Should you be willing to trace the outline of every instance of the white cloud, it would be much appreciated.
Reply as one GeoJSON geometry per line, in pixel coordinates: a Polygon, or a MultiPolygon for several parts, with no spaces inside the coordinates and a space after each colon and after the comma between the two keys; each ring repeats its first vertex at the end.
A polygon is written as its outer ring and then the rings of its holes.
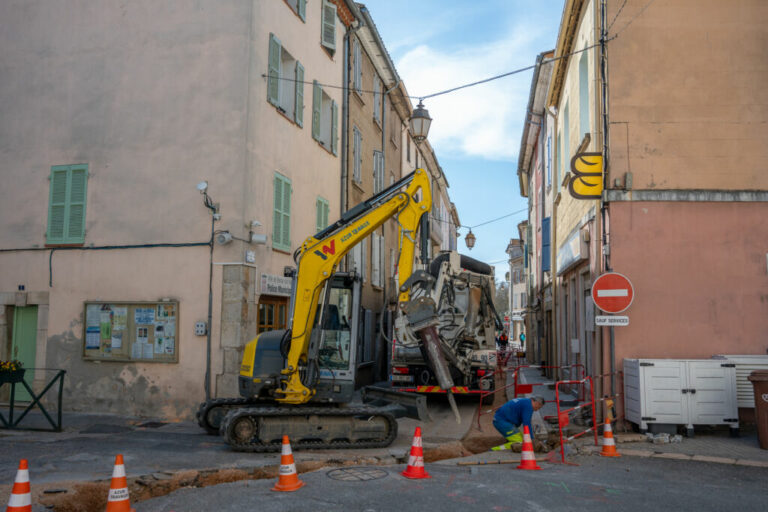
{"type": "MultiPolygon", "coordinates": [[[[530,88],[532,70],[521,73],[425,100],[425,106],[434,120],[430,132],[429,139],[433,146],[439,149],[439,154],[480,157],[495,160],[514,160],[519,150],[521,131],[530,88]]],[[[427,95],[501,74],[534,64],[536,55],[547,48],[537,46],[540,34],[535,30],[518,26],[511,29],[503,39],[480,45],[463,47],[461,51],[449,53],[423,45],[413,48],[397,62],[397,68],[411,95],[427,95]]]]}

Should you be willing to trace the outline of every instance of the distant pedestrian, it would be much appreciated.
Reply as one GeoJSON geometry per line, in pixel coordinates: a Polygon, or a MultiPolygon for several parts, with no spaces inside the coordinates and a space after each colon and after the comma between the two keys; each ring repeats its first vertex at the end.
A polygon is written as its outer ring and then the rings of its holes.
{"type": "Polygon", "coordinates": [[[532,415],[534,411],[538,411],[544,405],[545,401],[541,396],[534,396],[530,398],[518,398],[511,400],[499,408],[496,412],[493,419],[493,425],[501,435],[508,441],[504,444],[491,449],[496,450],[512,449],[514,444],[523,443],[523,427],[528,426],[530,434],[534,433],[531,423],[532,415]]]}
{"type": "Polygon", "coordinates": [[[499,346],[499,350],[505,351],[507,350],[508,342],[508,337],[505,331],[502,331],[502,332],[497,341],[499,346]]]}

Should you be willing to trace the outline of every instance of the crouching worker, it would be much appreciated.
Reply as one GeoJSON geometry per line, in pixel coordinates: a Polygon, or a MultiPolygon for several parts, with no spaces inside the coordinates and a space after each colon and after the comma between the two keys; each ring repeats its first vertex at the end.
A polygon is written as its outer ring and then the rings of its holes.
{"type": "Polygon", "coordinates": [[[491,448],[494,450],[501,450],[512,449],[519,452],[523,441],[523,427],[528,426],[529,431],[533,437],[533,429],[531,423],[532,413],[539,410],[544,404],[544,399],[539,396],[534,396],[530,398],[518,398],[511,400],[497,410],[493,419],[493,426],[508,440],[505,444],[491,448]]]}

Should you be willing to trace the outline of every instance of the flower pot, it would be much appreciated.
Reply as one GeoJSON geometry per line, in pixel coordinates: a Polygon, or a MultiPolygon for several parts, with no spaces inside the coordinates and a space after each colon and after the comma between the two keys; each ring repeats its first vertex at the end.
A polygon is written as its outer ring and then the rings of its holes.
{"type": "Polygon", "coordinates": [[[5,383],[17,383],[22,381],[25,373],[25,369],[17,369],[19,370],[7,371],[0,371],[0,384],[5,383]]]}

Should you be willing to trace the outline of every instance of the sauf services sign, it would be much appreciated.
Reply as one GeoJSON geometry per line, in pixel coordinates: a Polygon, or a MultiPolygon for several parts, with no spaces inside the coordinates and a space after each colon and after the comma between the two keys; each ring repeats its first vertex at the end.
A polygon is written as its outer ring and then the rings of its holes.
{"type": "MultiPolygon", "coordinates": [[[[634,290],[632,284],[628,278],[621,274],[614,272],[609,272],[600,276],[593,284],[591,293],[593,301],[598,308],[604,312],[613,314],[622,312],[629,308],[633,301],[634,297],[634,290]]],[[[596,316],[595,321],[596,325],[611,326],[622,326],[630,324],[628,316],[596,316]]]]}

